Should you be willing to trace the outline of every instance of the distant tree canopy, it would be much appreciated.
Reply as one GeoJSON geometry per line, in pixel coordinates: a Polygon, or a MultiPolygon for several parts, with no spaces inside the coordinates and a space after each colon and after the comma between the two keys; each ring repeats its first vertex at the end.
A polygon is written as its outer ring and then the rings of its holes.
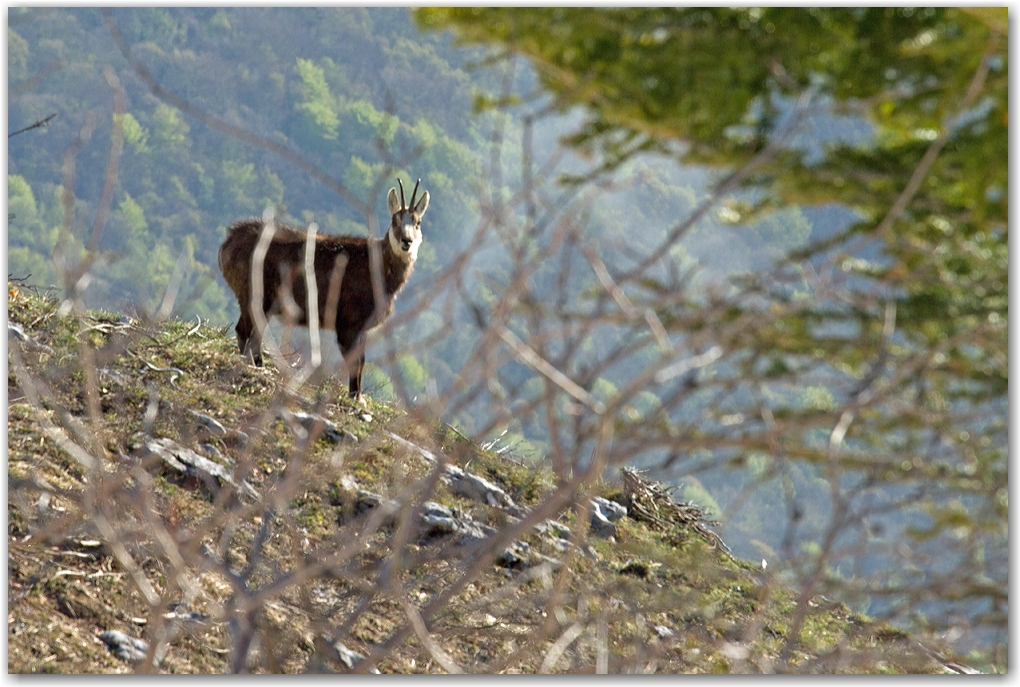
{"type": "Polygon", "coordinates": [[[682,143],[684,161],[733,166],[748,162],[779,135],[796,98],[806,93],[835,113],[857,113],[874,125],[873,133],[857,144],[837,143],[813,158],[794,144],[757,166],[745,184],[770,191],[763,203],[845,204],[860,214],[850,233],[870,236],[879,228],[887,260],[847,262],[897,298],[897,325],[917,343],[930,348],[979,326],[984,335],[967,342],[982,349],[980,355],[955,345],[949,353],[950,366],[995,395],[1005,394],[1007,286],[1007,34],[1005,9],[801,8],[604,9],[570,8],[444,8],[416,10],[415,16],[423,28],[452,28],[461,43],[490,44],[527,57],[561,110],[583,105],[585,119],[568,143],[601,156],[609,169],[640,151],[682,143]],[[905,207],[891,213],[919,166],[928,164],[905,207]],[[942,135],[949,137],[932,162],[924,156],[942,135]]]}

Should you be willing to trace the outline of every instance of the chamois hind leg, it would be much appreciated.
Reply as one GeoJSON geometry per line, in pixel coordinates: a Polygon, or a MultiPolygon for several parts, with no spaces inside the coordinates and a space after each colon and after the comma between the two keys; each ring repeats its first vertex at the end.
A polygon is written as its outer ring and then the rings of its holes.
{"type": "Polygon", "coordinates": [[[256,331],[254,331],[248,342],[246,352],[252,356],[253,364],[257,367],[262,367],[263,365],[261,338],[260,334],[256,331]]]}
{"type": "Polygon", "coordinates": [[[364,403],[361,387],[362,376],[365,364],[365,351],[364,347],[365,341],[364,337],[359,335],[345,335],[338,332],[338,341],[349,375],[349,396],[360,403],[364,403]]]}
{"type": "Polygon", "coordinates": [[[253,324],[247,314],[243,310],[235,328],[237,337],[237,341],[239,352],[244,354],[253,329],[253,324]]]}
{"type": "Polygon", "coordinates": [[[238,348],[242,355],[251,355],[254,365],[261,367],[263,363],[261,355],[261,338],[255,330],[255,326],[249,313],[243,310],[241,315],[235,328],[237,334],[238,344],[238,348]]]}

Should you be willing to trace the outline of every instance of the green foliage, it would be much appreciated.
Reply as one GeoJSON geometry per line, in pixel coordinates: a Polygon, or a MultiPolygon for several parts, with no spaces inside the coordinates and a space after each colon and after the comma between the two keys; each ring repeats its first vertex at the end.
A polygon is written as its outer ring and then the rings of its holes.
{"type": "Polygon", "coordinates": [[[28,75],[27,70],[27,66],[29,58],[29,47],[28,42],[12,29],[8,27],[8,74],[9,84],[25,79],[28,75]]]}
{"type": "Polygon", "coordinates": [[[156,107],[152,116],[153,126],[152,142],[156,152],[165,155],[185,155],[190,144],[189,136],[190,132],[190,127],[184,120],[182,115],[175,109],[161,103],[156,107]]]}
{"type": "Polygon", "coordinates": [[[171,48],[184,42],[188,35],[188,28],[173,13],[166,9],[160,8],[146,8],[134,13],[130,26],[137,31],[138,40],[151,42],[165,49],[171,48]]]}
{"type": "Polygon", "coordinates": [[[362,387],[367,394],[376,399],[386,402],[391,402],[396,400],[397,396],[391,379],[383,370],[373,363],[366,363],[363,373],[362,383],[362,387]]]}
{"type": "Polygon", "coordinates": [[[808,244],[808,240],[812,230],[812,224],[799,207],[789,207],[770,212],[759,218],[748,229],[753,233],[756,244],[764,248],[774,250],[779,256],[784,256],[794,250],[803,248],[808,244]]]}
{"type": "Polygon", "coordinates": [[[144,211],[141,207],[129,194],[125,194],[124,198],[118,207],[118,211],[127,225],[130,235],[130,239],[142,245],[147,244],[149,240],[148,229],[148,224],[146,220],[144,211]]]}
{"type": "Polygon", "coordinates": [[[235,160],[225,159],[222,163],[221,177],[223,185],[223,196],[227,197],[232,205],[236,207],[254,207],[255,187],[257,179],[254,163],[246,163],[235,160]]]}
{"type": "Polygon", "coordinates": [[[704,509],[711,517],[719,517],[723,512],[716,501],[700,482],[691,478],[689,483],[685,484],[682,490],[682,498],[686,501],[692,502],[704,509]]]}
{"type": "Polygon", "coordinates": [[[12,247],[8,249],[8,266],[15,266],[16,271],[12,271],[12,275],[18,277],[31,277],[31,282],[54,284],[58,283],[59,279],[58,273],[52,263],[44,258],[41,254],[21,245],[20,247],[12,247]]]}
{"type": "Polygon", "coordinates": [[[335,99],[331,93],[325,79],[323,69],[317,66],[311,60],[297,59],[297,69],[300,81],[297,89],[302,99],[295,106],[295,110],[301,115],[310,141],[318,139],[337,140],[340,120],[335,109],[335,99]]]}
{"type": "Polygon", "coordinates": [[[593,396],[605,403],[612,403],[619,394],[618,390],[615,384],[608,380],[600,377],[595,382],[592,386],[591,392],[593,396]]]}
{"type": "Polygon", "coordinates": [[[122,123],[125,141],[129,144],[134,151],[143,154],[149,152],[148,145],[149,134],[148,130],[143,127],[132,114],[128,112],[124,116],[122,123]]]}
{"type": "Polygon", "coordinates": [[[347,136],[368,145],[378,137],[386,146],[392,143],[396,132],[397,119],[387,113],[379,111],[370,103],[364,100],[356,100],[345,104],[340,108],[339,121],[347,136]]]}
{"type": "Polygon", "coordinates": [[[427,376],[427,372],[420,362],[412,354],[403,354],[397,360],[397,370],[408,392],[412,397],[425,392],[427,376]]]}
{"type": "Polygon", "coordinates": [[[661,407],[661,401],[655,394],[649,391],[642,391],[635,395],[631,402],[631,405],[641,418],[650,419],[661,407]]]}
{"type": "Polygon", "coordinates": [[[23,222],[31,223],[38,222],[36,201],[31,188],[26,180],[18,175],[8,175],[8,213],[13,214],[15,218],[20,218],[23,222]]]}
{"type": "Polygon", "coordinates": [[[831,392],[827,389],[823,387],[809,387],[803,390],[802,402],[804,409],[820,411],[831,411],[837,408],[836,402],[831,392]]]}
{"type": "Polygon", "coordinates": [[[345,185],[357,194],[362,195],[366,194],[373,185],[379,174],[385,165],[381,163],[374,164],[367,162],[359,157],[355,156],[351,158],[343,179],[345,185]]]}

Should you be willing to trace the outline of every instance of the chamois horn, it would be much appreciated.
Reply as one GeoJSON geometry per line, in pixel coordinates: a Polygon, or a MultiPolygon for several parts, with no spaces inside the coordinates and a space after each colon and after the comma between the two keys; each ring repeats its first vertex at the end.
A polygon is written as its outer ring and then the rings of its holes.
{"type": "Polygon", "coordinates": [[[415,200],[417,192],[421,180],[422,179],[418,178],[411,197],[410,205],[409,209],[413,210],[415,205],[415,200]]]}
{"type": "Polygon", "coordinates": [[[404,196],[404,190],[401,181],[398,176],[398,183],[400,190],[401,205],[401,209],[406,209],[406,206],[404,196]]]}

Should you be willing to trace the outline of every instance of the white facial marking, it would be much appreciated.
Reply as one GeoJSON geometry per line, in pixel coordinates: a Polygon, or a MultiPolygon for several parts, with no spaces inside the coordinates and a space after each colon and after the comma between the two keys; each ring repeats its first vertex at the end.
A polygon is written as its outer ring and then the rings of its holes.
{"type": "MultiPolygon", "coordinates": [[[[418,249],[421,243],[421,235],[416,236],[412,242],[409,249],[405,250],[395,235],[395,233],[392,229],[388,234],[391,248],[394,254],[400,257],[406,261],[416,261],[418,249]]],[[[414,236],[414,224],[409,224],[404,226],[404,233],[414,236]]]]}

